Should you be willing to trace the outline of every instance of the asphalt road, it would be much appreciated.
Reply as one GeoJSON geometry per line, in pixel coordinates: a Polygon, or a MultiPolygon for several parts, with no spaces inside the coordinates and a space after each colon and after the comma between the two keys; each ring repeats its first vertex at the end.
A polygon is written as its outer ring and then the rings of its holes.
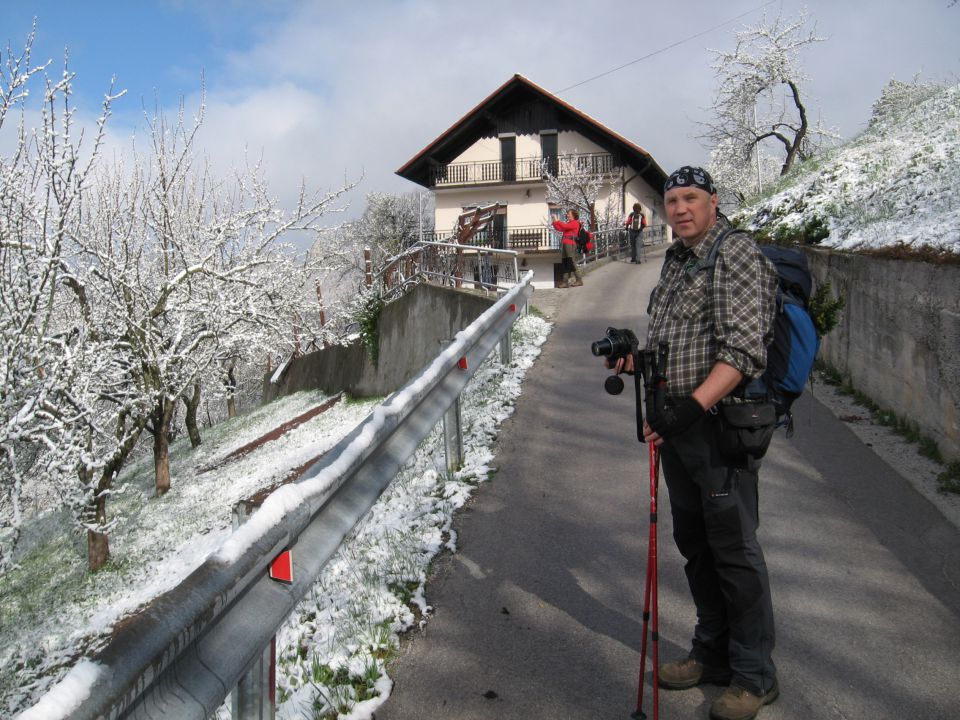
{"type": "MultiPolygon", "coordinates": [[[[587,274],[585,287],[538,292],[556,324],[540,358],[528,374],[514,415],[501,427],[494,480],[482,486],[457,521],[459,552],[441,558],[426,593],[434,612],[424,630],[411,632],[389,674],[396,682],[390,699],[375,713],[376,720],[627,718],[635,710],[649,510],[647,448],[637,442],[632,387],[616,398],[602,391],[606,372],[588,349],[609,324],[644,331],[646,301],[659,269],[662,250],[641,266],[614,262],[587,274]]],[[[960,717],[960,531],[808,393],[795,405],[796,435],[788,441],[779,433],[761,469],[761,539],[770,573],[778,636],[775,651],[782,697],[758,715],[763,720],[953,720],[960,717]]],[[[660,660],[685,657],[695,617],[678,552],[672,542],[668,495],[661,480],[659,544],[660,660]]],[[[706,686],[680,692],[660,691],[661,718],[707,718],[709,703],[722,689],[706,686]]]]}

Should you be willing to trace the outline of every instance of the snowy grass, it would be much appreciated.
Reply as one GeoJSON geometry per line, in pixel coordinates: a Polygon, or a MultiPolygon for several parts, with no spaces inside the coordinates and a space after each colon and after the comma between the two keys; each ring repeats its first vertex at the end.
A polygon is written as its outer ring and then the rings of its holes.
{"type": "MultiPolygon", "coordinates": [[[[30,706],[73,665],[102,646],[115,622],[181,581],[230,535],[231,509],[236,502],[280,481],[288,472],[323,453],[366,417],[378,401],[343,401],[280,438],[206,473],[199,469],[219,463],[234,450],[328,399],[318,391],[292,395],[206,430],[203,445],[193,450],[185,439],[171,447],[172,491],[160,499],[153,494],[152,456],[141,457],[122,474],[107,511],[121,520],[111,536],[111,563],[93,576],[86,571],[84,538],[63,531],[68,519],[51,513],[38,517],[26,531],[18,568],[0,577],[0,706],[11,715],[30,706]]],[[[434,431],[328,566],[316,586],[278,636],[280,717],[368,717],[391,690],[384,664],[398,644],[398,634],[430,614],[422,591],[430,561],[441,549],[457,547],[450,528],[454,512],[465,503],[476,484],[490,477],[491,447],[499,423],[511,414],[524,372],[531,366],[550,328],[546,320],[526,315],[513,328],[514,362],[503,368],[493,355],[477,372],[463,396],[465,464],[457,473],[445,472],[441,435],[434,431]]]]}
{"type": "Polygon", "coordinates": [[[764,228],[774,234],[779,227],[797,229],[817,218],[827,223],[830,234],[820,245],[843,250],[877,249],[892,245],[960,254],[960,84],[939,88],[921,88],[916,102],[899,105],[875,116],[866,131],[851,141],[799,166],[764,196],[737,214],[751,219],[752,229],[764,228]]]}

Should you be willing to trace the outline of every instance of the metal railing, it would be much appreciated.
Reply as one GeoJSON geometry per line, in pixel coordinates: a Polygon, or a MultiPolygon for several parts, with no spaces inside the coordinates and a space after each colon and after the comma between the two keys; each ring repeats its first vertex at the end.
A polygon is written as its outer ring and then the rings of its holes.
{"type": "Polygon", "coordinates": [[[616,171],[620,166],[615,162],[614,156],[608,153],[586,153],[544,157],[538,156],[521,158],[508,162],[497,160],[447,164],[430,168],[430,187],[437,187],[494,183],[540,181],[547,174],[563,176],[569,172],[599,174],[607,174],[616,171]]]}
{"type": "Polygon", "coordinates": [[[389,263],[383,272],[385,295],[388,299],[403,292],[412,284],[423,278],[435,284],[453,287],[469,287],[487,292],[496,291],[506,291],[514,287],[520,280],[517,252],[454,243],[425,241],[409,249],[389,263]]]}
{"type": "Polygon", "coordinates": [[[108,718],[169,718],[207,720],[239,683],[260,696],[246,696],[239,706],[240,717],[261,717],[273,685],[245,681],[256,672],[260,676],[274,636],[353,527],[366,514],[425,437],[441,420],[444,426],[449,465],[456,466],[463,454],[459,446],[459,396],[477,368],[499,344],[502,359],[509,362],[509,332],[532,290],[532,273],[526,272],[517,285],[454,339],[427,368],[384,401],[372,414],[307,471],[299,482],[279,488],[222,546],[183,581],[137,614],[119,623],[110,642],[77,675],[54,687],[42,701],[46,720],[108,718]],[[284,550],[292,553],[292,578],[289,584],[269,579],[270,566],[284,550]]]}

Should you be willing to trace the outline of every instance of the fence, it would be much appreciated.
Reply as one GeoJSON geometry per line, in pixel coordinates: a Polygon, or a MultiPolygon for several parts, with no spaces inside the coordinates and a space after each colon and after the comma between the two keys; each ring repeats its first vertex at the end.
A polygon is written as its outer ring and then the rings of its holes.
{"type": "Polygon", "coordinates": [[[108,646],[58,684],[26,716],[55,720],[59,718],[170,718],[204,720],[212,715],[235,687],[234,719],[272,718],[271,649],[275,633],[311,587],[342,541],[369,509],[422,441],[439,422],[443,422],[448,465],[454,467],[462,461],[459,397],[474,372],[499,343],[502,361],[510,362],[509,331],[533,289],[529,271],[493,306],[457,336],[429,366],[389,398],[309,470],[299,482],[279,488],[230,538],[179,585],[159,597],[143,611],[119,624],[108,646]],[[289,558],[290,582],[278,582],[269,577],[276,560],[289,558]]]}
{"type": "Polygon", "coordinates": [[[425,279],[435,284],[459,288],[472,285],[474,289],[482,290],[486,292],[508,290],[516,286],[520,278],[516,252],[454,243],[436,242],[423,242],[411,248],[386,266],[383,276],[386,297],[390,298],[403,292],[413,283],[425,279]]]}

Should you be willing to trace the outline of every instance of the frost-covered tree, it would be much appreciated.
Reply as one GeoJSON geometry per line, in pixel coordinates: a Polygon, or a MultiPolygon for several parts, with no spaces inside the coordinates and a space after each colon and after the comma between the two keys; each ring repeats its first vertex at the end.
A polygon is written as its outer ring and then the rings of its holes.
{"type": "Polygon", "coordinates": [[[735,47],[732,51],[710,50],[715,56],[713,67],[716,73],[717,89],[711,108],[713,118],[704,124],[703,138],[717,151],[725,153],[723,168],[737,168],[728,175],[748,182],[749,194],[756,188],[756,153],[761,153],[761,173],[771,157],[779,158],[779,175],[786,174],[796,161],[811,157],[827,139],[837,137],[818,120],[812,122],[804,85],[807,79],[800,61],[800,53],[807,47],[826,39],[816,34],[816,27],[808,28],[808,15],[804,9],[796,19],[775,18],[771,23],[765,15],[760,23],[735,33],[735,47]],[[753,181],[748,169],[752,162],[754,168],[753,181]]]}
{"type": "Polygon", "coordinates": [[[76,128],[71,99],[72,74],[66,61],[58,78],[46,75],[49,63],[31,67],[31,53],[34,35],[32,31],[19,55],[9,49],[0,55],[0,130],[10,155],[0,156],[0,382],[0,569],[10,564],[24,516],[24,499],[37,512],[65,501],[79,507],[78,519],[84,523],[86,494],[76,486],[76,467],[91,462],[89,441],[98,426],[96,400],[113,356],[82,316],[73,312],[66,290],[72,281],[71,250],[84,217],[85,199],[97,163],[110,104],[117,98],[108,93],[92,139],[76,128]],[[43,82],[37,129],[31,131],[26,122],[30,89],[43,82]],[[19,111],[19,121],[14,128],[7,121],[19,111]]]}
{"type": "Polygon", "coordinates": [[[600,198],[618,197],[617,190],[621,176],[620,168],[598,169],[586,158],[571,155],[560,158],[555,175],[548,164],[544,164],[544,178],[547,202],[557,204],[565,209],[576,208],[582,221],[587,222],[594,229],[607,229],[622,227],[621,208],[614,202],[603,203],[599,208],[596,204],[600,198]]]}

